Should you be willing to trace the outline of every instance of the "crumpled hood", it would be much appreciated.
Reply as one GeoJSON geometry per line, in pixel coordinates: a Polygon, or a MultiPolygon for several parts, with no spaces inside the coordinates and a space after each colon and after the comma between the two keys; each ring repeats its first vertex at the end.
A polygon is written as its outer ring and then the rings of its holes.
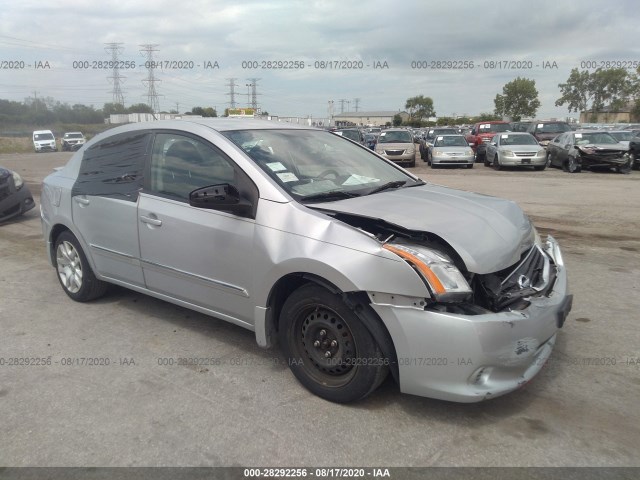
{"type": "Polygon", "coordinates": [[[512,265],[520,259],[522,253],[533,245],[535,233],[532,225],[528,218],[516,203],[508,200],[431,184],[422,186],[405,188],[344,200],[314,204],[312,208],[379,219],[406,229],[432,233],[439,236],[455,249],[465,263],[466,268],[471,272],[481,274],[496,272],[512,265]]]}

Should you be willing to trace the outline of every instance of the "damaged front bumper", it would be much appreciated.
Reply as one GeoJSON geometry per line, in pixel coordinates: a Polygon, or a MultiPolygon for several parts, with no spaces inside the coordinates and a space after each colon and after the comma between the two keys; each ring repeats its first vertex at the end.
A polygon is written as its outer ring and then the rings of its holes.
{"type": "Polygon", "coordinates": [[[470,403],[496,397],[515,390],[528,382],[541,370],[550,355],[556,340],[557,332],[564,322],[572,306],[572,296],[568,291],[567,277],[558,245],[550,236],[545,250],[557,266],[557,274],[553,287],[546,295],[530,297],[528,307],[521,310],[495,312],[479,310],[478,314],[445,313],[373,300],[371,305],[387,326],[396,348],[400,388],[401,392],[445,400],[470,403]]]}

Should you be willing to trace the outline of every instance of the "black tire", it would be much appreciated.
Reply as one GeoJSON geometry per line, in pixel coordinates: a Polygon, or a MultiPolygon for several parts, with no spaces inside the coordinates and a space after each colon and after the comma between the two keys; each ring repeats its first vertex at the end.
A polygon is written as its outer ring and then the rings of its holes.
{"type": "Polygon", "coordinates": [[[496,154],[493,160],[493,161],[492,165],[493,169],[498,170],[498,171],[502,169],[502,166],[500,165],[498,155],[496,154]]]}
{"type": "Polygon", "coordinates": [[[385,379],[389,371],[388,362],[366,325],[354,311],[344,303],[340,296],[314,283],[309,283],[295,290],[284,303],[279,320],[279,334],[280,344],[292,372],[302,385],[317,396],[333,402],[344,403],[360,400],[372,393],[385,379]]]}
{"type": "Polygon", "coordinates": [[[490,163],[485,153],[484,155],[477,154],[477,157],[475,158],[480,158],[481,160],[484,164],[487,167],[491,166],[491,161],[490,163]]]}
{"type": "Polygon", "coordinates": [[[552,167],[551,154],[548,152],[547,151],[546,158],[546,162],[545,167],[552,167]]]}
{"type": "Polygon", "coordinates": [[[408,168],[414,167],[416,166],[415,159],[408,164],[407,165],[408,168]]]}
{"type": "Polygon", "coordinates": [[[563,167],[564,171],[571,173],[578,173],[581,171],[581,167],[578,163],[576,158],[572,156],[569,156],[567,160],[563,163],[563,167]]]}
{"type": "Polygon", "coordinates": [[[435,169],[439,168],[439,164],[435,164],[432,162],[430,162],[430,165],[431,169],[435,169]]]}
{"type": "Polygon", "coordinates": [[[639,161],[635,153],[631,152],[633,153],[629,153],[632,164],[632,169],[635,170],[639,170],[640,168],[640,159],[639,161]]]}
{"type": "Polygon", "coordinates": [[[537,171],[542,171],[546,169],[547,167],[546,163],[545,165],[538,166],[534,166],[534,170],[537,171]]]}
{"type": "Polygon", "coordinates": [[[466,167],[468,169],[472,169],[474,166],[474,164],[467,164],[466,167]]]}
{"type": "Polygon", "coordinates": [[[54,251],[57,268],[57,277],[65,293],[72,299],[79,302],[86,302],[101,297],[107,290],[108,284],[96,278],[78,241],[74,235],[68,231],[64,231],[56,238],[54,251]]]}
{"type": "Polygon", "coordinates": [[[616,168],[617,172],[623,174],[628,174],[631,172],[634,161],[632,160],[630,156],[629,156],[624,164],[616,168]]]}

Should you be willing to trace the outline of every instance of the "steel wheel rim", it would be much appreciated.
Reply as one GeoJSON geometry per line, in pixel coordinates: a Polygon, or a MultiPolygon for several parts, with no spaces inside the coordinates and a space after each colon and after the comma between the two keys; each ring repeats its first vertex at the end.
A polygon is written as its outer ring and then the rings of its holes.
{"type": "Polygon", "coordinates": [[[59,278],[65,289],[72,293],[76,293],[81,289],[83,276],[82,264],[79,253],[70,242],[64,241],[58,245],[56,255],[57,269],[59,278]]]}
{"type": "Polygon", "coordinates": [[[573,172],[572,173],[576,171],[577,163],[575,159],[576,158],[570,157],[569,160],[568,164],[568,168],[569,172],[573,172]]]}
{"type": "Polygon", "coordinates": [[[333,310],[325,306],[318,306],[311,309],[307,309],[299,313],[293,326],[294,332],[294,348],[298,357],[302,359],[302,365],[307,374],[316,381],[328,387],[341,387],[350,382],[355,375],[357,368],[356,362],[357,354],[356,344],[352,333],[343,318],[333,310]]]}

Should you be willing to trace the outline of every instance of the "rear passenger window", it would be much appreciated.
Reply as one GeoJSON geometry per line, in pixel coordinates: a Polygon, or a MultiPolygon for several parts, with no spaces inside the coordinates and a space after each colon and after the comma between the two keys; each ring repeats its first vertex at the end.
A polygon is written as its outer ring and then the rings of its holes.
{"type": "Polygon", "coordinates": [[[150,190],[156,193],[171,196],[187,201],[191,191],[201,187],[226,183],[235,183],[235,171],[233,166],[223,154],[210,144],[193,137],[171,133],[160,133],[155,136],[150,171],[150,190]]]}
{"type": "Polygon", "coordinates": [[[150,131],[133,131],[112,136],[97,143],[85,150],[77,179],[72,190],[72,195],[97,195],[123,199],[135,202],[143,185],[143,169],[151,135],[150,131]]]}

